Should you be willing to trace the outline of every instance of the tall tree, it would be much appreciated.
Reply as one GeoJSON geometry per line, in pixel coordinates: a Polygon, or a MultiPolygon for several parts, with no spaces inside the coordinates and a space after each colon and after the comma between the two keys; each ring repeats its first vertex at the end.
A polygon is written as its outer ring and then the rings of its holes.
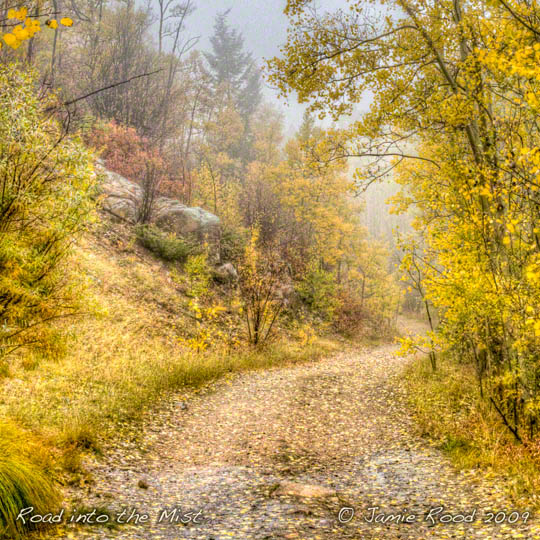
{"type": "Polygon", "coordinates": [[[204,54],[208,64],[214,91],[223,91],[226,99],[233,102],[235,106],[245,119],[249,118],[262,101],[260,72],[250,53],[244,50],[244,41],[242,36],[239,32],[228,25],[227,18],[228,12],[218,14],[214,27],[214,33],[211,39],[212,51],[204,54]]]}

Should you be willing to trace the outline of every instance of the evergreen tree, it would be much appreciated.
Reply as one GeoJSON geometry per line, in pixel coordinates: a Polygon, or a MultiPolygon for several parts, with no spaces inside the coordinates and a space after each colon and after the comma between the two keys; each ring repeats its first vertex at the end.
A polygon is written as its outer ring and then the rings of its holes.
{"type": "Polygon", "coordinates": [[[214,27],[214,34],[211,38],[212,52],[205,53],[214,92],[222,90],[230,101],[232,101],[246,121],[261,103],[261,79],[259,70],[252,57],[251,53],[244,51],[244,43],[242,35],[236,30],[230,27],[227,22],[228,11],[218,15],[214,27]]]}
{"type": "Polygon", "coordinates": [[[303,115],[303,120],[301,125],[298,131],[298,138],[303,144],[307,144],[312,136],[316,133],[317,128],[316,127],[315,120],[313,116],[310,112],[306,110],[303,115]]]}

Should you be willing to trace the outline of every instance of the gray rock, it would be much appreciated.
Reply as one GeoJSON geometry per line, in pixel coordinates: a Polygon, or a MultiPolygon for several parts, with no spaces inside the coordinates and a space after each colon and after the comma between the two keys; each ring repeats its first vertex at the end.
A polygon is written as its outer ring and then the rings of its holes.
{"type": "MultiPolygon", "coordinates": [[[[191,236],[201,241],[206,240],[218,240],[220,232],[220,219],[213,214],[199,207],[189,207],[174,199],[164,197],[160,197],[155,200],[151,220],[159,227],[168,232],[172,232],[184,236],[191,236]]],[[[98,184],[98,191],[102,198],[101,208],[118,218],[131,223],[136,223],[139,211],[143,201],[143,191],[140,186],[128,179],[105,168],[102,162],[98,160],[96,164],[96,171],[99,175],[101,180],[98,184]]]]}
{"type": "Polygon", "coordinates": [[[116,217],[134,224],[137,220],[138,210],[142,196],[142,189],[136,184],[118,174],[101,167],[97,170],[100,174],[102,181],[98,183],[99,194],[102,196],[101,207],[116,217]]]}
{"type": "Polygon", "coordinates": [[[220,226],[220,219],[213,214],[199,207],[188,207],[177,200],[161,197],[156,200],[154,208],[154,220],[157,226],[167,231],[182,235],[188,235],[195,236],[201,239],[205,238],[214,239],[219,236],[220,226]]]}
{"type": "Polygon", "coordinates": [[[238,273],[236,269],[233,264],[229,262],[221,265],[214,270],[214,277],[216,280],[224,283],[236,281],[238,278],[238,273]]]}

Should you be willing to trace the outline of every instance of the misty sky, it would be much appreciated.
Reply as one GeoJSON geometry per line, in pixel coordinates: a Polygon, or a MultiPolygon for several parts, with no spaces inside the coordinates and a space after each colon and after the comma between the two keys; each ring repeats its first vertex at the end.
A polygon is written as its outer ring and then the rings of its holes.
{"type": "MultiPolygon", "coordinates": [[[[209,39],[213,32],[213,27],[216,14],[230,9],[228,20],[230,24],[242,33],[244,37],[246,50],[251,51],[255,59],[262,65],[264,58],[271,58],[279,53],[279,47],[285,42],[288,20],[283,11],[287,0],[196,0],[196,10],[191,16],[187,24],[189,35],[201,35],[198,48],[207,51],[210,47],[209,39]]],[[[304,108],[293,102],[286,105],[282,99],[279,104],[286,117],[286,123],[289,128],[299,125],[304,108]]],[[[346,0],[320,0],[319,5],[323,10],[332,11],[347,4],[346,0]]],[[[270,100],[275,101],[275,94],[266,83],[265,96],[270,100]]]]}

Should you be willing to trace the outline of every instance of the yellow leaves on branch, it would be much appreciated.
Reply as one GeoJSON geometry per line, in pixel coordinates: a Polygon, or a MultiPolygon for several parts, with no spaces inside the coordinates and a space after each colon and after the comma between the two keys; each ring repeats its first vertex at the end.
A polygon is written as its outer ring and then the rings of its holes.
{"type": "MultiPolygon", "coordinates": [[[[13,20],[20,21],[24,24],[18,24],[14,26],[10,32],[4,33],[0,42],[0,48],[2,45],[2,41],[9,47],[16,50],[20,47],[23,42],[30,39],[41,30],[41,24],[39,20],[28,16],[28,10],[25,6],[18,9],[8,9],[8,19],[13,20]]],[[[60,18],[60,24],[67,27],[71,27],[74,21],[68,17],[60,18]]],[[[54,18],[46,21],[46,26],[52,29],[58,29],[58,22],[54,18]]]]}
{"type": "Polygon", "coordinates": [[[26,7],[22,7],[21,9],[17,10],[13,9],[9,9],[8,12],[8,18],[11,19],[17,19],[23,21],[25,20],[28,14],[28,11],[26,7]]]}

